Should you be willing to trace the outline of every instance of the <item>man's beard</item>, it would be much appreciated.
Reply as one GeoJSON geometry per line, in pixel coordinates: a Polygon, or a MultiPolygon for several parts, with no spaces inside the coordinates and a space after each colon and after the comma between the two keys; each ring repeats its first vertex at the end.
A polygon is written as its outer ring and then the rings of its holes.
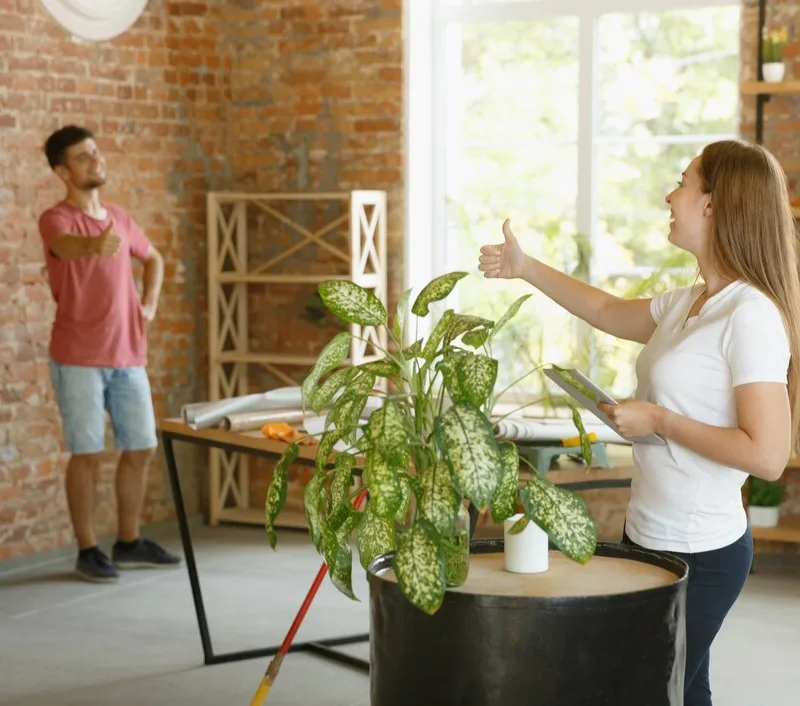
{"type": "Polygon", "coordinates": [[[84,181],[80,188],[84,191],[87,191],[104,186],[107,180],[105,175],[101,176],[89,177],[84,181]]]}

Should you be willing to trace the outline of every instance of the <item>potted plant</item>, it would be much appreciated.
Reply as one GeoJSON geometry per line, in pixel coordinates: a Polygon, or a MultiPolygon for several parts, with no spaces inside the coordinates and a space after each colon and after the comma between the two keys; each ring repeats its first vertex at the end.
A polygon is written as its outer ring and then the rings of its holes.
{"type": "Polygon", "coordinates": [[[774,527],[778,525],[780,509],[785,490],[783,484],[779,481],[768,481],[751,475],[747,480],[748,506],[747,511],[751,527],[774,527]]]}
{"type": "MultiPolygon", "coordinates": [[[[559,706],[586,702],[592,688],[604,703],[682,704],[683,614],[687,566],[670,555],[597,542],[597,526],[580,494],[558,487],[535,469],[520,483],[517,445],[496,440],[492,415],[499,361],[491,356],[492,341],[531,295],[519,297],[497,322],[447,309],[432,325],[428,337],[407,336],[416,329],[407,316],[428,317],[431,304],[445,299],[467,272],[452,272],[431,280],[411,303],[411,290],[402,293],[392,321],[377,296],[351,281],[325,281],[317,288],[327,309],[346,322],[364,327],[385,326],[393,345],[380,360],[354,365],[344,364],[351,349],[351,332],[338,333],[324,348],[302,385],[303,401],[319,415],[327,409],[316,456],[316,469],[304,492],[307,523],[313,543],[326,562],[332,583],[352,599],[352,539],[369,581],[371,613],[371,685],[373,706],[393,706],[418,700],[443,706],[529,703],[533,674],[541,694],[552,692],[559,706]],[[467,502],[499,523],[524,510],[511,531],[520,533],[531,521],[548,533],[551,550],[560,550],[570,566],[587,566],[599,550],[603,562],[619,558],[659,566],[669,578],[669,585],[617,597],[587,586],[587,596],[530,598],[526,595],[496,596],[474,595],[465,588],[474,554],[503,552],[503,540],[471,540],[467,502]],[[379,378],[385,379],[380,405],[362,422],[362,414],[379,378]],[[613,665],[640,663],[642,654],[649,655],[641,675],[618,676],[613,665]],[[575,651],[588,651],[576,675],[558,666],[575,651]],[[356,465],[363,466],[360,487],[355,481],[356,465]]],[[[276,465],[267,494],[265,521],[270,547],[276,548],[275,521],[286,499],[288,468],[298,455],[298,443],[290,444],[276,465]]],[[[576,408],[572,411],[587,466],[591,463],[591,445],[576,408]]]]}
{"type": "Polygon", "coordinates": [[[788,40],[788,33],[785,27],[773,30],[768,30],[765,26],[762,30],[762,74],[765,81],[770,82],[779,82],[783,80],[785,73],[785,65],[783,62],[783,52],[788,40]]]}

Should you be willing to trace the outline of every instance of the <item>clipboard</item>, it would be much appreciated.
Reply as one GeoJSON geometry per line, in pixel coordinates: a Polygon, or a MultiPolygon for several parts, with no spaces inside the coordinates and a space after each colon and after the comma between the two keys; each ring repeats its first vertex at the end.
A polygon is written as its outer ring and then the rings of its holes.
{"type": "Polygon", "coordinates": [[[566,373],[584,387],[592,395],[589,397],[571,384],[561,373],[558,369],[552,367],[544,370],[545,375],[585,408],[627,441],[634,443],[661,445],[666,445],[666,441],[660,436],[654,433],[641,437],[630,437],[622,435],[611,419],[598,408],[598,403],[604,402],[610,404],[617,404],[616,400],[603,390],[597,386],[576,369],[564,369],[566,373]]]}

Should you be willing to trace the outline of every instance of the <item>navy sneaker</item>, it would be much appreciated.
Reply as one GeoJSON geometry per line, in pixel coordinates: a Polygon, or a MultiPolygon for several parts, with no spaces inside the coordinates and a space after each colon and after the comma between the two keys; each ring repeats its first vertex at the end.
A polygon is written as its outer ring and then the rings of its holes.
{"type": "Polygon", "coordinates": [[[160,568],[173,567],[181,563],[180,557],[173,555],[151,540],[141,538],[132,546],[117,541],[113,548],[113,560],[117,567],[121,569],[152,568],[160,568]]]}
{"type": "Polygon", "coordinates": [[[118,581],[119,575],[115,567],[106,554],[104,553],[96,546],[80,553],[76,563],[75,570],[78,576],[87,581],[98,583],[108,583],[118,581]]]}

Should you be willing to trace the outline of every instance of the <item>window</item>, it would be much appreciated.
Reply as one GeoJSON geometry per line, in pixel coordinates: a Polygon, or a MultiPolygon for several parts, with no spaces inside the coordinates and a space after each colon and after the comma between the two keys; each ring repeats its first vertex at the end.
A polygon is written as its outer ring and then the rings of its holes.
{"type": "MultiPolygon", "coordinates": [[[[410,65],[410,214],[423,183],[416,182],[413,164],[421,168],[414,138],[430,120],[429,142],[431,174],[428,229],[408,229],[413,285],[453,268],[476,272],[479,245],[502,240],[501,224],[507,216],[525,251],[554,266],[618,294],[648,294],[695,279],[693,262],[667,242],[669,212],[664,200],[691,158],[708,142],[738,134],[739,3],[708,0],[564,0],[560,2],[493,0],[411,0],[412,10],[429,7],[432,75],[426,78],[429,102],[422,100],[414,77],[425,77],[423,65],[410,65]]],[[[493,353],[515,364],[502,366],[501,389],[542,362],[575,365],[620,396],[632,395],[635,385],[633,363],[640,347],[592,332],[543,295],[520,282],[494,281],[490,286],[495,295],[487,301],[485,287],[470,287],[467,279],[455,290],[460,300],[447,303],[462,311],[497,319],[515,298],[526,291],[535,293],[496,342],[493,353]]],[[[517,397],[540,397],[544,388],[544,376],[532,376],[513,387],[517,397]]]]}

